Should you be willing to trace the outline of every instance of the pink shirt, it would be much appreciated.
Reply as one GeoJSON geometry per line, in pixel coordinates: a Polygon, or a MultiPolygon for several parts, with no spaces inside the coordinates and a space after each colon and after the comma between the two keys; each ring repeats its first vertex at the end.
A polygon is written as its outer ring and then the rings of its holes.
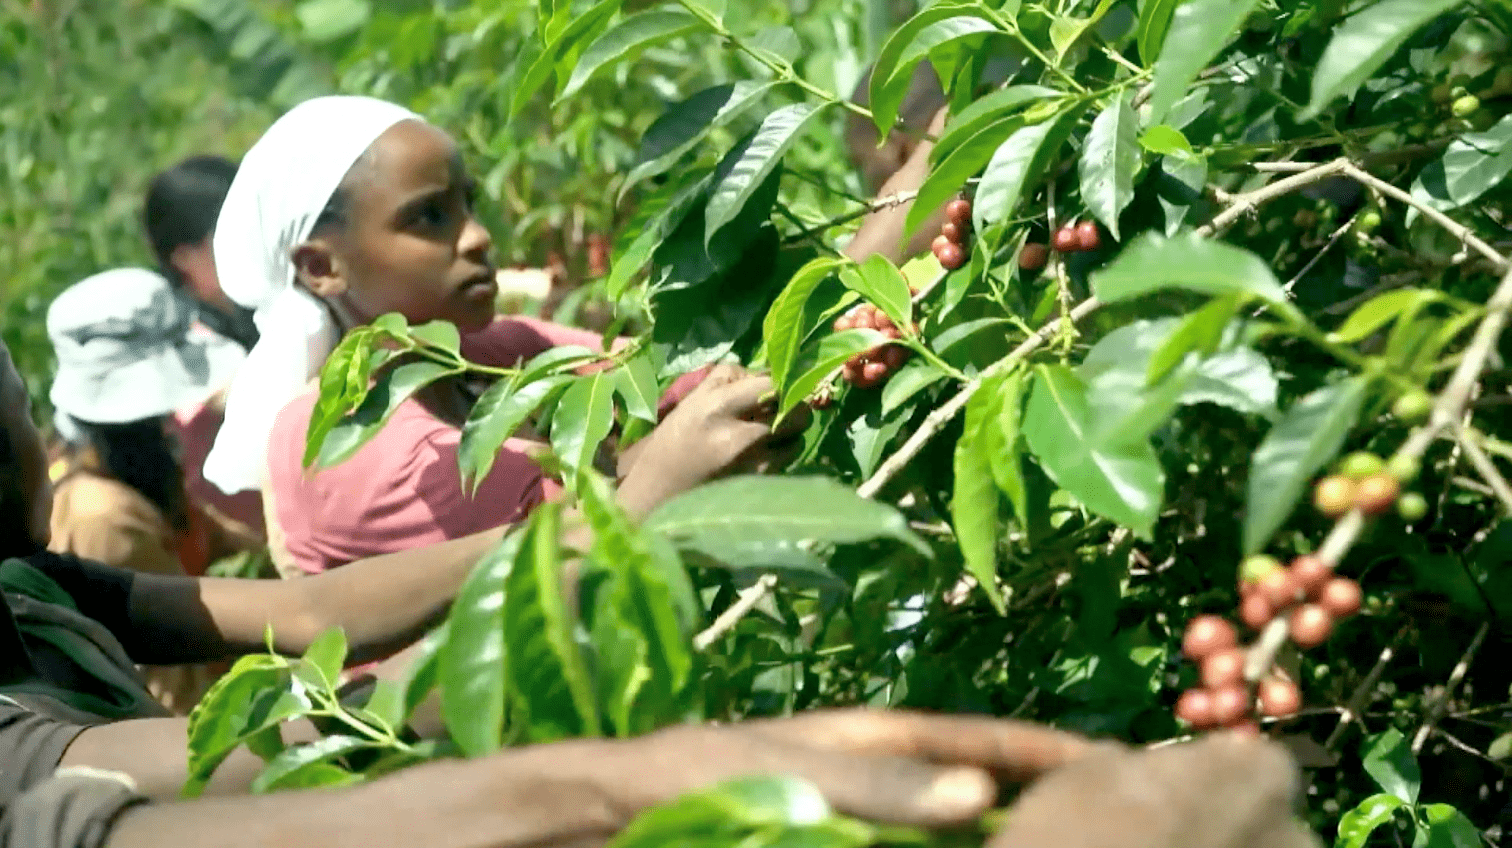
{"type": "Polygon", "coordinates": [[[263,505],[260,494],[252,490],[226,495],[203,478],[203,465],[223,421],[223,413],[218,407],[207,401],[174,412],[169,418],[170,429],[178,440],[186,490],[192,499],[211,506],[220,513],[244,525],[258,535],[265,534],[263,505]]]}
{"type": "MultiPolygon", "coordinates": [[[[269,442],[269,479],[276,518],[293,564],[305,573],[317,573],[359,559],[453,539],[523,519],[534,507],[561,489],[523,451],[529,442],[507,439],[474,496],[464,493],[456,460],[461,430],[435,417],[414,398],[400,404],[384,427],[352,456],[332,468],[305,470],[301,463],[307,428],[318,393],[313,389],[287,404],[277,417],[269,442]]],[[[508,368],[553,346],[576,345],[602,350],[600,334],[523,317],[507,317],[463,341],[463,352],[471,360],[508,368]]],[[[704,375],[695,371],[678,380],[663,399],[664,408],[687,393],[704,375]]]]}

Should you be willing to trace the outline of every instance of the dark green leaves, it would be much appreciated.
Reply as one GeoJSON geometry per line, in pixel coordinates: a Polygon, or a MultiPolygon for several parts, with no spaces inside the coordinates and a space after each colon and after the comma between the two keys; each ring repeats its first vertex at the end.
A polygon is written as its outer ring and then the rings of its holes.
{"type": "Polygon", "coordinates": [[[1100,300],[1112,302],[1166,289],[1176,288],[1212,295],[1243,293],[1255,296],[1274,305],[1288,306],[1285,294],[1270,268],[1254,253],[1188,232],[1167,239],[1148,232],[1129,245],[1112,264],[1091,276],[1093,291],[1100,300]]]}
{"type": "Polygon", "coordinates": [[[625,59],[631,54],[652,45],[699,30],[703,25],[694,15],[681,9],[659,8],[626,16],[603,33],[583,51],[567,83],[558,96],[559,101],[575,93],[602,68],[625,59]]]}
{"type": "Polygon", "coordinates": [[[1148,66],[1154,63],[1160,52],[1175,9],[1180,0],[1146,0],[1141,5],[1139,18],[1136,31],[1136,43],[1140,59],[1148,66]]]}
{"type": "Polygon", "coordinates": [[[437,672],[441,691],[442,714],[452,739],[467,756],[479,756],[493,752],[502,745],[508,667],[503,622],[505,581],[521,551],[521,532],[507,536],[500,546],[479,562],[457,594],[449,614],[446,641],[439,647],[437,672]]]}
{"type": "Polygon", "coordinates": [[[1269,432],[1254,453],[1248,480],[1247,511],[1244,522],[1242,551],[1246,555],[1260,551],[1276,530],[1282,525],[1314,474],[1335,456],[1356,419],[1365,396],[1367,383],[1363,378],[1352,378],[1315,391],[1301,398],[1269,432]]]}
{"type": "Polygon", "coordinates": [[[1421,772],[1407,740],[1400,731],[1392,728],[1367,740],[1362,759],[1364,769],[1384,791],[1408,804],[1416,804],[1421,782],[1421,772]]]}
{"type": "Polygon", "coordinates": [[[847,544],[881,538],[892,538],[927,553],[927,548],[908,528],[905,518],[890,506],[862,498],[851,489],[835,481],[820,477],[772,477],[743,476],[707,484],[662,504],[645,522],[645,528],[666,534],[684,548],[696,550],[721,563],[737,568],[816,567],[815,546],[847,544]]]}
{"type": "Polygon", "coordinates": [[[1032,451],[1051,478],[1090,510],[1134,530],[1140,537],[1150,537],[1163,497],[1164,474],[1152,447],[1145,439],[1123,440],[1115,433],[1097,435],[1085,384],[1072,371],[1062,366],[1039,366],[1023,423],[1024,434],[1032,451]]]}
{"type": "MultiPolygon", "coordinates": [[[[1011,217],[1020,200],[1023,190],[1037,175],[1037,167],[1043,160],[1040,154],[1055,130],[1058,122],[1052,120],[1028,125],[1016,130],[996,150],[987,164],[979,183],[973,205],[973,224],[980,231],[993,224],[1011,217]]],[[[932,211],[917,203],[910,213],[910,225],[914,224],[915,212],[920,218],[932,211]]]]}
{"type": "Polygon", "coordinates": [[[798,270],[770,307],[763,323],[763,336],[773,383],[780,387],[788,382],[789,372],[809,329],[804,325],[805,307],[811,295],[827,277],[846,264],[846,260],[820,256],[798,270]]]}
{"type": "Polygon", "coordinates": [[[1338,27],[1314,70],[1311,100],[1299,117],[1306,119],[1315,116],[1336,98],[1350,96],[1395,53],[1411,34],[1439,15],[1461,4],[1464,0],[1378,0],[1346,18],[1338,27]]]}
{"type": "Polygon", "coordinates": [[[1412,191],[1414,198],[1441,210],[1459,208],[1473,201],[1503,181],[1512,170],[1512,115],[1503,118],[1485,132],[1466,134],[1450,142],[1442,157],[1426,167],[1413,184],[1412,191]]]}
{"type": "Polygon", "coordinates": [[[1368,797],[1354,808],[1344,813],[1339,822],[1336,835],[1335,848],[1363,848],[1372,833],[1380,826],[1389,822],[1397,810],[1404,809],[1407,805],[1400,799],[1394,795],[1382,793],[1368,797]]]}
{"type": "Polygon", "coordinates": [[[1079,171],[1082,197],[1089,210],[1108,227],[1115,240],[1120,239],[1118,222],[1119,214],[1134,198],[1134,179],[1141,161],[1137,116],[1128,100],[1121,98],[1102,111],[1094,121],[1083,145],[1079,171]]]}
{"type": "Polygon", "coordinates": [[[845,286],[861,295],[864,299],[878,307],[903,331],[909,327],[912,315],[911,298],[908,282],[887,257],[875,253],[858,266],[847,266],[841,269],[840,279],[845,286]]]}
{"type": "Polygon", "coordinates": [[[771,88],[771,84],[743,81],[707,88],[668,108],[647,130],[641,141],[635,164],[626,180],[627,187],[670,168],[714,128],[726,124],[756,103],[771,88]]]}
{"type": "Polygon", "coordinates": [[[1004,600],[997,584],[997,549],[1000,533],[999,512],[1000,500],[993,472],[996,452],[1002,449],[1003,438],[999,429],[999,412],[1004,402],[1004,384],[1010,377],[1019,378],[1021,371],[986,379],[967,403],[962,437],[957,442],[954,454],[954,490],[951,502],[951,512],[956,534],[967,569],[976,579],[1000,614],[1005,612],[1004,600]]]}
{"type": "Polygon", "coordinates": [[[458,460],[463,486],[473,493],[490,471],[501,446],[550,395],[572,380],[569,375],[554,375],[532,382],[516,389],[512,380],[501,379],[480,396],[464,425],[458,449],[458,460]]]}
{"type": "Polygon", "coordinates": [[[735,219],[780,161],[787,150],[797,138],[805,123],[824,108],[794,103],[778,109],[766,117],[758,128],[727,154],[716,170],[714,184],[705,211],[705,244],[709,242],[718,231],[735,219]]]}
{"type": "MultiPolygon", "coordinates": [[[[1153,91],[1149,99],[1150,123],[1161,123],[1169,110],[1187,91],[1200,72],[1205,69],[1259,4],[1259,0],[1187,0],[1176,6],[1162,41],[1163,45],[1155,69],[1153,91]]],[[[1157,25],[1153,18],[1161,13],[1157,10],[1151,12],[1151,42],[1157,25]]]]}

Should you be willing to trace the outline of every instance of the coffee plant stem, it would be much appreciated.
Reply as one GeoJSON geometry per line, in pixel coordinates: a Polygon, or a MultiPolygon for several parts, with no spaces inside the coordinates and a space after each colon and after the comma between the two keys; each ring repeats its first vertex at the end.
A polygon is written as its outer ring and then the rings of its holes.
{"type": "Polygon", "coordinates": [[[1075,91],[1084,95],[1088,90],[1070,74],[1048,59],[1021,31],[1014,22],[1008,20],[999,14],[997,10],[983,3],[979,8],[987,18],[1014,37],[1025,50],[1075,91]]]}
{"type": "MultiPolygon", "coordinates": [[[[678,4],[733,47],[767,68],[776,76],[779,82],[795,85],[807,93],[827,102],[832,103],[869,120],[874,118],[870,109],[840,97],[795,74],[790,66],[750,46],[731,31],[717,18],[698,5],[687,0],[677,0],[678,4]]],[[[895,125],[903,124],[900,119],[895,125]]]]}
{"type": "Polygon", "coordinates": [[[1382,194],[1392,198],[1416,210],[1445,229],[1467,246],[1475,250],[1490,261],[1497,272],[1507,272],[1512,265],[1507,258],[1477,236],[1468,228],[1436,209],[1413,198],[1409,193],[1369,173],[1351,162],[1345,161],[1342,173],[1382,194]]]}
{"type": "MultiPolygon", "coordinates": [[[[1486,315],[1481,321],[1458,366],[1436,400],[1428,422],[1412,432],[1393,457],[1418,462],[1439,433],[1458,424],[1487,361],[1506,323],[1508,311],[1512,308],[1512,271],[1507,271],[1486,304],[1486,315]]],[[[1287,638],[1287,620],[1279,616],[1269,623],[1255,644],[1246,654],[1244,679],[1253,686],[1273,665],[1277,653],[1287,638]]],[[[1316,554],[1322,561],[1336,566],[1352,546],[1365,524],[1364,515],[1357,508],[1347,513],[1335,524],[1316,554]]],[[[1358,174],[1376,180],[1358,169],[1352,169],[1358,174]]]]}
{"type": "Polygon", "coordinates": [[[767,573],[761,575],[752,585],[741,591],[734,602],[712,622],[710,626],[696,635],[693,641],[694,649],[698,651],[706,650],[708,646],[727,633],[776,586],[778,578],[775,574],[767,573]]]}
{"type": "Polygon", "coordinates": [[[1452,670],[1443,689],[1433,701],[1424,722],[1417,731],[1411,745],[1412,752],[1416,755],[1420,752],[1428,737],[1444,714],[1456,688],[1466,675],[1470,664],[1489,632],[1490,622],[1483,622],[1460,659],[1452,670]]]}
{"type": "Polygon", "coordinates": [[[1350,723],[1358,719],[1373,696],[1380,678],[1395,655],[1397,641],[1393,639],[1381,652],[1371,669],[1356,688],[1340,713],[1338,722],[1325,741],[1324,749],[1331,752],[1342,738],[1350,723]]]}
{"type": "Polygon", "coordinates": [[[1505,513],[1512,516],[1512,488],[1482,448],[1473,434],[1462,428],[1456,428],[1455,437],[1467,458],[1500,502],[1505,513]]]}

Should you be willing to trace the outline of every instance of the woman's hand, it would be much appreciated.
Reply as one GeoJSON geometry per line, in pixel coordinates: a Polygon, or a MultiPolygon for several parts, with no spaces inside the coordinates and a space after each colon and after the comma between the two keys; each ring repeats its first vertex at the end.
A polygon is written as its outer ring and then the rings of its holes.
{"type": "Polygon", "coordinates": [[[619,502],[633,517],[643,517],[663,501],[713,479],[731,474],[764,472],[780,468],[795,458],[801,448],[801,434],[810,419],[807,407],[796,408],[774,431],[772,424],[776,415],[775,388],[767,375],[752,375],[735,365],[721,365],[713,370],[626,458],[628,469],[619,488],[619,502]]]}

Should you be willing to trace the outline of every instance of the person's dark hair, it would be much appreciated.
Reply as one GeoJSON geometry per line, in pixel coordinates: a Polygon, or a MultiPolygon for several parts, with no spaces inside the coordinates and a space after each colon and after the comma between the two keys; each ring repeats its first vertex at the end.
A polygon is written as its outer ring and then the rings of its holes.
{"type": "Polygon", "coordinates": [[[33,539],[29,523],[31,505],[23,486],[20,464],[9,434],[4,427],[0,427],[0,558],[26,556],[36,552],[37,545],[33,539]]]}
{"type": "Polygon", "coordinates": [[[178,247],[200,243],[211,234],[238,167],[236,163],[223,157],[211,155],[197,155],[185,159],[156,175],[149,184],[144,207],[144,220],[149,241],[163,271],[175,283],[181,282],[170,261],[173,251],[178,247]]]}
{"type": "Polygon", "coordinates": [[[173,443],[164,428],[164,421],[160,416],[121,424],[100,424],[76,420],[80,435],[80,443],[92,447],[98,458],[101,472],[131,487],[162,511],[174,529],[183,531],[188,525],[188,509],[182,468],[173,443]]]}

